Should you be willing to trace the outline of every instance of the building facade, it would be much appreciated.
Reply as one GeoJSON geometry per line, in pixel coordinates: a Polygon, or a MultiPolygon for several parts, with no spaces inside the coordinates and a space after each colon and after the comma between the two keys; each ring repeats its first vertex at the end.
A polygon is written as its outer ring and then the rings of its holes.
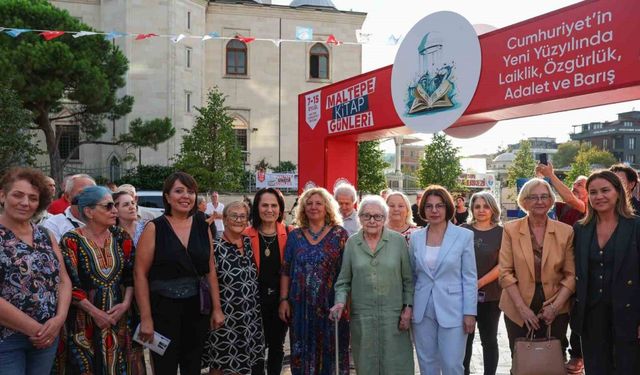
{"type": "Polygon", "coordinates": [[[618,161],[627,163],[634,168],[640,168],[640,149],[637,143],[640,139],[640,111],[631,111],[618,114],[618,119],[610,122],[594,122],[578,125],[574,125],[574,133],[570,134],[570,139],[611,152],[618,161]]]}
{"type": "MultiPolygon", "coordinates": [[[[555,138],[545,137],[530,137],[526,139],[531,143],[531,151],[533,156],[535,160],[540,160],[540,154],[546,153],[548,156],[548,160],[552,160],[552,155],[557,153],[558,145],[555,138]]],[[[508,149],[515,153],[519,150],[520,146],[520,142],[516,144],[508,145],[508,149]]]]}
{"type": "MultiPolygon", "coordinates": [[[[176,136],[159,146],[157,151],[149,148],[130,150],[108,145],[83,145],[72,158],[71,166],[101,169],[104,177],[114,180],[117,167],[145,164],[169,165],[180,150],[182,137],[193,125],[198,112],[194,109],[205,105],[208,91],[217,86],[227,97],[225,102],[233,119],[237,138],[245,153],[245,163],[248,169],[263,159],[274,166],[285,160],[297,163],[298,94],[362,73],[362,50],[360,45],[337,45],[324,43],[331,34],[339,41],[356,42],[356,30],[361,28],[366,17],[365,13],[337,10],[330,0],[295,0],[288,6],[270,4],[270,0],[137,0],[52,0],[51,3],[98,30],[131,33],[154,33],[160,35],[186,35],[178,44],[167,38],[154,38],[135,40],[131,37],[116,38],[114,42],[130,60],[126,86],[120,94],[135,97],[133,111],[109,127],[103,139],[110,140],[127,131],[129,122],[138,117],[144,120],[169,117],[176,129],[176,136]],[[280,40],[296,40],[296,27],[306,27],[313,29],[313,42],[276,42],[280,40]],[[258,38],[252,42],[235,39],[211,39],[203,42],[199,37],[211,33],[230,38],[239,36],[258,38]],[[140,160],[132,163],[126,161],[127,154],[132,154],[140,160]]],[[[70,150],[81,136],[76,125],[69,123],[59,125],[64,131],[60,150],[70,150]]]]}

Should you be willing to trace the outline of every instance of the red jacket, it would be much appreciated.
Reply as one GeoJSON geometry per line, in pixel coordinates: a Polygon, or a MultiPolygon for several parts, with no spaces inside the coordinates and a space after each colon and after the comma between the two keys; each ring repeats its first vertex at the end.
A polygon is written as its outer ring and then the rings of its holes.
{"type": "Polygon", "coordinates": [[[50,214],[54,215],[64,213],[65,210],[70,206],[70,202],[68,201],[64,195],[62,197],[56,200],[52,201],[47,210],[50,214]]]}
{"type": "MultiPolygon", "coordinates": [[[[249,236],[251,240],[251,244],[253,252],[254,259],[258,273],[260,270],[260,251],[259,242],[260,242],[258,230],[251,226],[246,228],[243,234],[249,236]]],[[[280,251],[280,259],[282,265],[284,256],[284,250],[289,230],[287,228],[283,223],[276,223],[276,231],[279,249],[280,251]]]]}

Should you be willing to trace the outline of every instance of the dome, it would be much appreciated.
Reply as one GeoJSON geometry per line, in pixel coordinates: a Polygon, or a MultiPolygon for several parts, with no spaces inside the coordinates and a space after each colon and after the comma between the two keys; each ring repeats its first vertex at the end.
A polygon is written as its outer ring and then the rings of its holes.
{"type": "Polygon", "coordinates": [[[514,153],[506,152],[504,153],[499,155],[493,159],[493,162],[509,162],[514,161],[516,156],[514,153]]]}
{"type": "Polygon", "coordinates": [[[333,4],[331,0],[293,0],[290,4],[291,7],[301,7],[305,6],[314,7],[318,7],[331,8],[336,9],[335,5],[333,4]]]}

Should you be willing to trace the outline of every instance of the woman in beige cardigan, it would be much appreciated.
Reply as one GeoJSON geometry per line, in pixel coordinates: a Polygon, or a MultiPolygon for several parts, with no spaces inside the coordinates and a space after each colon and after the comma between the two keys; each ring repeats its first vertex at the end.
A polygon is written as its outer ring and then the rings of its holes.
{"type": "Polygon", "coordinates": [[[551,219],[546,215],[554,203],[555,197],[548,183],[541,179],[535,178],[528,181],[521,190],[518,197],[518,206],[528,214],[523,218],[505,224],[500,254],[500,284],[503,289],[499,306],[504,313],[511,352],[516,338],[526,336],[529,330],[534,330],[536,337],[546,336],[546,327],[550,324],[552,336],[559,338],[565,336],[569,320],[570,303],[569,299],[575,290],[575,271],[573,247],[573,231],[570,226],[551,219]]]}

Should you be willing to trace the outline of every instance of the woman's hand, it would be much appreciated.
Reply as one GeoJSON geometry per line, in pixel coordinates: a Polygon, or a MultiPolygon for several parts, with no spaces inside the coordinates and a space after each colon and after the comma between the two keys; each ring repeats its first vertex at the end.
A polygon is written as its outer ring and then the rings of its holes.
{"type": "Polygon", "coordinates": [[[97,308],[92,311],[91,316],[96,324],[100,329],[104,329],[110,327],[108,326],[116,325],[117,321],[114,320],[108,313],[97,308]]]}
{"type": "Polygon", "coordinates": [[[518,309],[522,319],[523,319],[526,326],[529,330],[538,330],[540,327],[539,319],[533,311],[528,307],[523,305],[518,309]]]}
{"type": "Polygon", "coordinates": [[[44,323],[41,328],[35,336],[30,338],[31,341],[36,348],[46,348],[51,346],[60,333],[65,321],[61,316],[55,316],[44,323]]]}
{"type": "Polygon", "coordinates": [[[128,310],[130,306],[130,305],[124,302],[122,303],[114,305],[109,311],[106,311],[115,322],[118,322],[121,318],[128,310]]]}
{"type": "Polygon", "coordinates": [[[213,331],[223,326],[225,318],[225,317],[221,309],[214,309],[214,310],[211,316],[210,323],[210,327],[213,331]]]}
{"type": "Polygon", "coordinates": [[[472,315],[464,315],[463,322],[463,327],[464,331],[466,334],[470,334],[475,332],[476,317],[472,315]]]}
{"type": "Polygon", "coordinates": [[[138,335],[141,341],[149,343],[152,343],[154,339],[154,324],[152,319],[141,319],[140,327],[138,335]]]}
{"type": "Polygon", "coordinates": [[[291,315],[291,308],[288,300],[282,300],[280,302],[278,311],[280,319],[284,322],[288,324],[290,323],[291,315]]]}
{"type": "Polygon", "coordinates": [[[542,308],[541,312],[538,314],[538,318],[544,321],[546,325],[551,325],[552,323],[555,319],[557,315],[557,310],[554,305],[551,303],[542,308]]]}
{"type": "Polygon", "coordinates": [[[336,303],[330,310],[329,317],[331,320],[336,321],[340,320],[341,317],[344,309],[345,304],[343,303],[336,303]]]}
{"type": "Polygon", "coordinates": [[[408,306],[404,308],[403,309],[400,316],[398,328],[400,331],[404,331],[409,330],[411,324],[412,312],[412,308],[408,306]]]}

